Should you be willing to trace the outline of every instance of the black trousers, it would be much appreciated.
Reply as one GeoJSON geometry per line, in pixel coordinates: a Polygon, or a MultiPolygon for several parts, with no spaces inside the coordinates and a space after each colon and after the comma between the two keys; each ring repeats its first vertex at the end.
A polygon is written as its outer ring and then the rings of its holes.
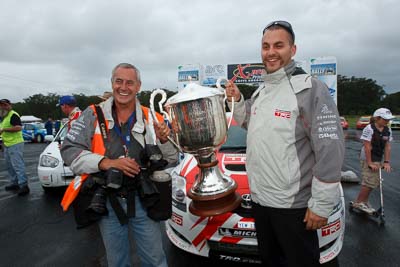
{"type": "Polygon", "coordinates": [[[306,230],[306,225],[303,221],[307,208],[293,209],[281,209],[261,206],[253,202],[253,215],[255,219],[255,225],[257,234],[258,246],[263,266],[268,266],[273,267],[278,266],[303,267],[319,266],[319,260],[320,256],[317,230],[306,230]]]}

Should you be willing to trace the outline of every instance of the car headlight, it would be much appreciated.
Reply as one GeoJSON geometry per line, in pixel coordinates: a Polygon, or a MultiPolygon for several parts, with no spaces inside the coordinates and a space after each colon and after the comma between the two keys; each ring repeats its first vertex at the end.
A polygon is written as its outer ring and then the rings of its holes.
{"type": "Polygon", "coordinates": [[[178,175],[173,175],[172,182],[172,197],[176,200],[180,202],[184,202],[186,197],[186,179],[178,175]]]}
{"type": "Polygon", "coordinates": [[[56,158],[51,156],[45,155],[43,155],[40,159],[39,164],[40,166],[45,167],[49,167],[54,168],[58,166],[59,162],[60,161],[56,158]]]}

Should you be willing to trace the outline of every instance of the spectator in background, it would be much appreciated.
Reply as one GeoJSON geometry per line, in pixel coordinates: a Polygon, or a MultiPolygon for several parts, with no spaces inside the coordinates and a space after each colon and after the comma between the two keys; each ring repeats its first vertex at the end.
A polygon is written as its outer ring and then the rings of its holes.
{"type": "Polygon", "coordinates": [[[49,117],[45,124],[46,132],[47,130],[47,135],[53,135],[53,122],[51,117],[49,117]]]}
{"type": "Polygon", "coordinates": [[[67,95],[65,96],[60,97],[59,102],[56,106],[60,106],[63,113],[68,116],[68,130],[70,129],[73,122],[75,120],[81,115],[82,111],[77,106],[77,102],[74,96],[67,95]]]}
{"type": "Polygon", "coordinates": [[[58,133],[61,127],[61,121],[60,120],[56,120],[54,124],[55,130],[55,135],[58,133]]]}
{"type": "Polygon", "coordinates": [[[380,108],[376,110],[371,118],[370,124],[365,127],[360,138],[363,142],[363,146],[361,150],[360,157],[362,176],[361,188],[357,199],[353,202],[352,206],[370,214],[376,211],[371,207],[368,201],[371,191],[379,186],[379,168],[383,168],[387,172],[391,172],[390,159],[390,155],[391,147],[390,143],[393,139],[391,129],[387,126],[389,121],[394,118],[390,110],[386,108],[380,108]]]}
{"type": "Polygon", "coordinates": [[[3,119],[0,125],[0,133],[3,140],[5,161],[11,182],[12,183],[4,187],[6,191],[16,191],[20,197],[29,193],[28,180],[25,171],[25,165],[23,157],[24,141],[22,134],[22,123],[19,114],[12,109],[11,102],[7,99],[0,99],[0,115],[3,119]]]}

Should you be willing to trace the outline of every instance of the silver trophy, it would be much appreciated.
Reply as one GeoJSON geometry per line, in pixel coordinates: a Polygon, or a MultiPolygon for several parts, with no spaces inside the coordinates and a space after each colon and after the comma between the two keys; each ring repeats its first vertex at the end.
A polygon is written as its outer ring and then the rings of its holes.
{"type": "Polygon", "coordinates": [[[156,118],[154,108],[154,99],[157,94],[161,94],[162,98],[159,103],[160,110],[171,123],[174,136],[171,140],[181,151],[192,154],[196,159],[200,170],[193,185],[187,193],[192,200],[189,208],[190,212],[198,216],[212,216],[221,214],[232,210],[238,207],[241,201],[240,195],[235,192],[237,185],[235,181],[220,171],[215,152],[225,141],[227,137],[227,121],[224,106],[224,99],[225,95],[224,90],[220,85],[221,78],[217,82],[217,88],[204,87],[191,82],[181,91],[167,100],[164,106],[168,112],[164,111],[162,105],[166,99],[166,93],[160,89],[154,91],[151,96],[150,101],[150,108],[154,118],[156,118]]]}

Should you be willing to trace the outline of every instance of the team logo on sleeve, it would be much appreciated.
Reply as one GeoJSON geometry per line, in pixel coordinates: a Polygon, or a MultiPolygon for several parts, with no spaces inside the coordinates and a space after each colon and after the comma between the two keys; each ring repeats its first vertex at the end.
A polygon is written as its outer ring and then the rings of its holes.
{"type": "Polygon", "coordinates": [[[289,119],[291,118],[291,113],[292,112],[283,110],[277,109],[275,109],[274,116],[277,117],[289,119]]]}

